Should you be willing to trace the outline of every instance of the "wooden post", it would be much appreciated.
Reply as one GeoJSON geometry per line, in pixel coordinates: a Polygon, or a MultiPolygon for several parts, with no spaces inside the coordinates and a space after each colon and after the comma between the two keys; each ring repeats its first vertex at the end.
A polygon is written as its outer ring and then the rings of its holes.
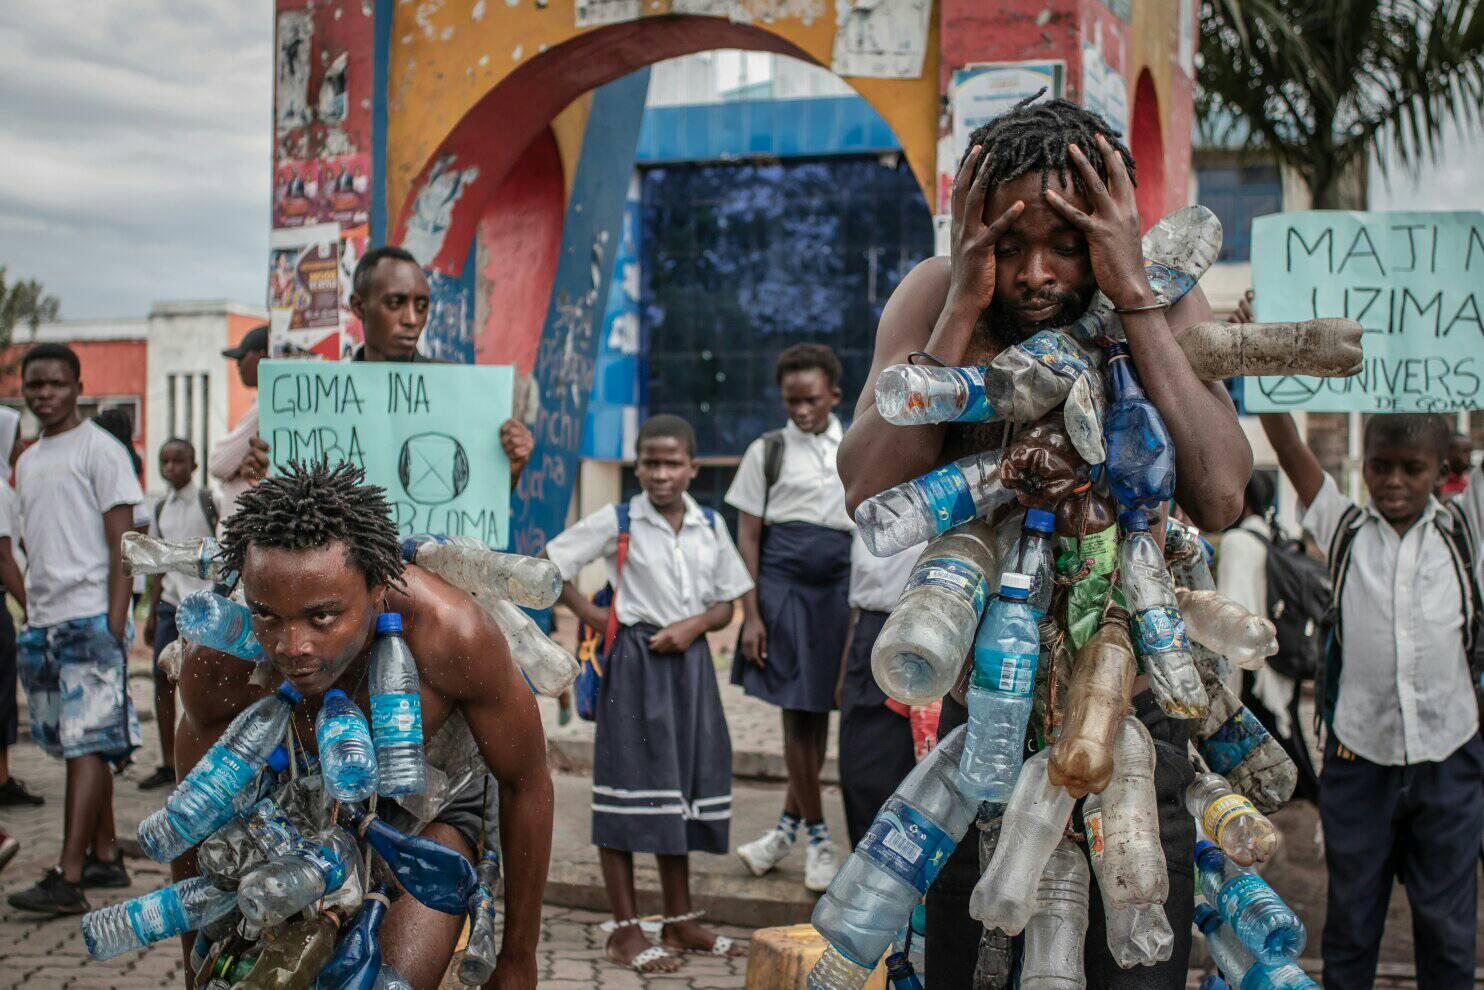
{"type": "MultiPolygon", "coordinates": [[[[825,950],[826,942],[810,924],[759,930],[754,933],[750,942],[745,990],[805,990],[809,971],[825,950]]],[[[865,985],[865,990],[886,990],[887,985],[884,966],[879,965],[865,985]]]]}

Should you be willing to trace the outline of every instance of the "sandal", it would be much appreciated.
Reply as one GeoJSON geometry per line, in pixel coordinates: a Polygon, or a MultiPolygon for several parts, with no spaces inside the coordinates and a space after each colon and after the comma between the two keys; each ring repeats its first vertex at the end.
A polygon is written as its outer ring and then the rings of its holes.
{"type": "MultiPolygon", "coordinates": [[[[628,968],[641,976],[660,975],[667,971],[648,968],[655,963],[667,959],[678,959],[674,952],[662,945],[652,945],[637,954],[625,964],[619,962],[608,955],[605,947],[605,955],[610,963],[628,968]]],[[[614,932],[629,927],[642,927],[640,919],[631,918],[623,920],[616,919],[603,923],[599,928],[610,935],[614,932]]]]}
{"type": "MultiPolygon", "coordinates": [[[[670,947],[685,953],[709,956],[730,958],[744,956],[745,952],[733,954],[732,949],[740,944],[728,936],[717,934],[710,949],[702,949],[686,947],[670,947]]],[[[660,922],[662,931],[664,926],[698,920],[706,915],[706,910],[697,910],[682,915],[662,918],[660,922]]]]}

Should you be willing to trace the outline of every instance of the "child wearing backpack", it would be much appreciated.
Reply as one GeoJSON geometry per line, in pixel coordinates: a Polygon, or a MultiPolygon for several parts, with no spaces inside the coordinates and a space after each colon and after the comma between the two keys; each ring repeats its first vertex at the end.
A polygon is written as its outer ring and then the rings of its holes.
{"type": "Polygon", "coordinates": [[[1418,986],[1472,988],[1476,957],[1478,857],[1484,826],[1484,749],[1469,659],[1478,616],[1479,588],[1474,564],[1484,500],[1479,483],[1447,505],[1434,498],[1453,434],[1445,417],[1428,414],[1376,415],[1366,422],[1362,471],[1370,502],[1363,507],[1343,495],[1300,437],[1289,414],[1263,414],[1261,423],[1304,507],[1303,525],[1329,557],[1336,621],[1316,688],[1316,702],[1327,727],[1319,802],[1328,871],[1328,912],[1322,942],[1326,988],[1372,986],[1394,879],[1404,882],[1413,918],[1418,986]]]}
{"type": "Polygon", "coordinates": [[[565,580],[561,599],[588,627],[605,629],[610,613],[581,595],[571,583],[584,565],[601,558],[607,563],[618,630],[604,657],[596,704],[591,824],[614,920],[605,950],[610,961],[642,973],[674,972],[681,952],[738,956],[742,948],[697,923],[688,888],[688,853],[727,853],[731,812],[731,745],[706,634],[729,625],[736,600],[754,586],[722,520],[686,494],[696,474],[694,432],[685,419],[659,414],[643,423],[636,440],[636,475],[643,491],[623,506],[605,506],[550,541],[545,550],[565,580]],[[666,912],[659,945],[651,945],[639,926],[633,871],[634,852],[656,854],[666,912]]]}

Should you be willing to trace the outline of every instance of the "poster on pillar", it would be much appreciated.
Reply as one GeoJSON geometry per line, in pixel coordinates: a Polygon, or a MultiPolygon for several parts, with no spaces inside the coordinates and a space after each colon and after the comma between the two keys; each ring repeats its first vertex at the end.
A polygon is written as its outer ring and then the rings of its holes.
{"type": "Polygon", "coordinates": [[[341,230],[339,224],[329,223],[272,231],[270,237],[270,269],[268,295],[270,318],[270,354],[275,357],[317,357],[334,360],[342,355],[341,322],[341,271],[340,264],[341,230]]]}
{"type": "Polygon", "coordinates": [[[1360,374],[1349,378],[1317,379],[1299,376],[1258,377],[1247,385],[1244,396],[1247,411],[1456,412],[1484,408],[1484,259],[1484,212],[1369,212],[1313,211],[1262,216],[1252,223],[1252,267],[1255,316],[1261,321],[1299,321],[1325,317],[1348,318],[1363,325],[1364,362],[1360,374]]]}
{"type": "Polygon", "coordinates": [[[833,48],[831,69],[839,76],[901,79],[918,78],[922,76],[933,4],[932,0],[836,0],[837,22],[833,48]]]}

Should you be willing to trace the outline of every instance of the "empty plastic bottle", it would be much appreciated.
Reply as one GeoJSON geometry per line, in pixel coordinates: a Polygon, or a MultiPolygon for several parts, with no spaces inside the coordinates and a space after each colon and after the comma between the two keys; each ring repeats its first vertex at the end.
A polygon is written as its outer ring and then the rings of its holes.
{"type": "MultiPolygon", "coordinates": [[[[981,928],[980,937],[972,990],[1005,990],[1009,985],[1012,972],[1013,939],[997,929],[981,928]]],[[[979,865],[981,873],[987,869],[993,857],[1002,826],[1003,806],[984,805],[978,820],[979,842],[979,865]]]]}
{"type": "Polygon", "coordinates": [[[316,720],[316,740],[326,794],[333,800],[357,803],[365,800],[376,792],[378,783],[378,765],[369,727],[359,707],[340,688],[332,688],[326,693],[316,720]]]}
{"type": "Polygon", "coordinates": [[[187,776],[166,799],[165,805],[140,822],[138,839],[144,852],[158,862],[170,862],[213,832],[234,815],[234,801],[265,764],[288,725],[293,709],[302,696],[286,681],[274,693],[254,703],[238,715],[187,776]]]}
{"type": "Polygon", "coordinates": [[[1107,396],[1101,371],[1094,369],[1080,376],[1074,384],[1062,409],[1062,416],[1068,438],[1073,448],[1088,465],[1100,465],[1106,462],[1105,423],[1107,408],[1107,396]]]}
{"type": "Polygon", "coordinates": [[[195,877],[136,898],[87,913],[82,920],[82,929],[87,949],[93,960],[104,960],[196,929],[229,913],[236,904],[237,893],[216,888],[203,878],[195,877]]]}
{"type": "Polygon", "coordinates": [[[254,966],[235,986],[232,990],[310,990],[315,980],[333,954],[339,922],[333,913],[321,911],[309,916],[292,921],[280,928],[271,939],[264,938],[254,966]]]}
{"type": "Polygon", "coordinates": [[[910,961],[902,952],[893,952],[886,957],[887,975],[892,990],[923,990],[923,985],[910,961]]]}
{"type": "Polygon", "coordinates": [[[1092,471],[1071,443],[1061,414],[1052,414],[1021,431],[1006,448],[1001,464],[1001,478],[1004,485],[1015,492],[1021,506],[1051,511],[1089,482],[1092,471]]]}
{"type": "Polygon", "coordinates": [[[1036,892],[1036,905],[1025,927],[1020,990],[1080,990],[1087,985],[1082,960],[1088,920],[1089,876],[1087,862],[1077,847],[1064,837],[1051,854],[1039,880],[1036,892]]]}
{"type": "Polygon", "coordinates": [[[1267,966],[1257,962],[1250,950],[1236,937],[1231,927],[1223,922],[1218,912],[1206,904],[1196,904],[1193,923],[1201,931],[1210,955],[1234,990],[1318,990],[1318,985],[1295,964],[1288,963],[1277,966],[1267,966]]]}
{"type": "Polygon", "coordinates": [[[1155,752],[1152,739],[1142,722],[1130,715],[1121,720],[1113,752],[1113,775],[1101,798],[1103,846],[1103,879],[1108,900],[1120,905],[1163,904],[1169,895],[1167,866],[1160,838],[1158,806],[1154,785],[1155,752]]]}
{"type": "Polygon", "coordinates": [[[470,918],[468,942],[457,972],[458,980],[469,987],[482,987],[494,973],[499,947],[496,932],[497,913],[495,895],[500,879],[500,861],[498,852],[486,847],[477,868],[478,886],[468,905],[470,918]]]}
{"type": "Polygon", "coordinates": [[[175,621],[181,636],[194,643],[247,660],[259,660],[262,656],[262,649],[252,630],[250,612],[246,606],[204,589],[185,596],[178,607],[175,621]]]}
{"type": "Polygon", "coordinates": [[[1055,551],[1053,543],[1055,517],[1053,512],[1037,508],[1027,508],[1021,533],[1002,562],[1000,572],[1000,579],[1010,572],[1028,576],[1031,581],[1027,601],[1037,620],[1049,612],[1055,588],[1055,551]]]}
{"type": "Polygon", "coordinates": [[[956,682],[981,621],[995,568],[992,529],[986,521],[974,520],[937,537],[926,546],[872,648],[872,671],[878,685],[890,697],[906,705],[925,705],[943,696],[956,682]]]}
{"type": "Polygon", "coordinates": [[[1195,733],[1197,749],[1210,769],[1226,778],[1234,789],[1250,798],[1259,811],[1271,814],[1284,804],[1293,793],[1297,782],[1297,769],[1288,755],[1260,722],[1221,681],[1219,672],[1215,668],[1200,667],[1200,673],[1210,700],[1210,707],[1206,717],[1195,733]]]}
{"type": "Polygon", "coordinates": [[[380,979],[377,984],[377,990],[412,990],[411,986],[406,980],[394,967],[384,963],[382,969],[380,979]]]}
{"type": "Polygon", "coordinates": [[[1175,481],[1175,453],[1173,441],[1158,411],[1145,395],[1126,344],[1111,344],[1107,350],[1107,373],[1110,385],[1111,401],[1106,421],[1108,485],[1122,509],[1154,508],[1172,498],[1175,481]]]}
{"type": "Polygon", "coordinates": [[[1211,590],[1197,591],[1177,589],[1177,602],[1184,619],[1190,638],[1247,670],[1256,670],[1265,665],[1266,658],[1276,653],[1279,645],[1274,624],[1269,620],[1256,615],[1218,591],[1211,590]]]}
{"type": "Polygon", "coordinates": [[[1138,666],[1128,634],[1128,612],[1114,605],[1106,610],[1102,624],[1076,654],[1059,733],[1050,753],[1048,769],[1050,781],[1066,788],[1075,798],[1104,790],[1112,776],[1114,745],[1118,729],[1129,705],[1138,666]]]}
{"type": "Polygon", "coordinates": [[[1037,618],[1027,599],[1031,580],[1026,574],[1004,574],[998,595],[989,605],[975,641],[974,668],[967,697],[968,723],[960,771],[962,793],[976,801],[1008,802],[1022,764],[1040,646],[1037,618]]]}
{"type": "Polygon", "coordinates": [[[340,886],[350,871],[360,872],[362,862],[359,850],[352,836],[343,829],[334,827],[323,834],[307,838],[288,853],[259,866],[242,879],[238,891],[239,905],[247,921],[264,928],[273,927],[340,886]]]}
{"type": "Polygon", "coordinates": [[[417,836],[409,836],[377,817],[352,806],[341,806],[340,816],[373,847],[406,891],[422,904],[443,913],[461,915],[466,912],[469,899],[476,891],[479,881],[474,867],[460,854],[439,843],[417,836]]]}
{"type": "Polygon", "coordinates": [[[370,660],[370,699],[372,731],[379,773],[378,793],[390,797],[420,793],[425,785],[425,766],[419,678],[416,663],[402,636],[402,617],[396,613],[383,613],[377,618],[375,643],[370,660]]]}
{"type": "Polygon", "coordinates": [[[404,560],[429,570],[473,595],[493,594],[520,606],[536,609],[550,608],[560,596],[562,581],[558,567],[549,560],[495,551],[470,537],[419,534],[402,541],[402,553],[404,560]]]}
{"type": "Polygon", "coordinates": [[[1210,702],[1191,653],[1172,582],[1161,551],[1149,531],[1147,519],[1142,509],[1122,512],[1119,521],[1125,535],[1119,552],[1122,588],[1133,616],[1134,646],[1143,662],[1156,698],[1165,713],[1177,718],[1198,719],[1206,715],[1210,702]]]}
{"type": "Polygon", "coordinates": [[[124,533],[121,543],[124,572],[128,576],[163,574],[167,572],[184,574],[199,579],[230,583],[236,577],[219,558],[219,543],[212,537],[184,540],[166,540],[132,531],[124,533]]]}
{"type": "Polygon", "coordinates": [[[1197,819],[1206,835],[1231,859],[1241,866],[1248,867],[1267,861],[1276,850],[1279,843],[1279,834],[1270,821],[1244,796],[1233,791],[1226,780],[1217,773],[1198,773],[1186,793],[1187,810],[1197,819]]]}
{"type": "Polygon", "coordinates": [[[1234,377],[1269,375],[1300,375],[1318,377],[1346,377],[1357,374],[1362,369],[1363,353],[1361,344],[1362,326],[1354,321],[1342,319],[1317,319],[1304,322],[1243,324],[1204,322],[1189,326],[1177,340],[1197,377],[1207,381],[1219,381],[1234,377]]]}
{"type": "Polygon", "coordinates": [[[1022,932],[1034,908],[1037,884],[1049,858],[1065,831],[1074,801],[1064,788],[1051,784],[1047,776],[1048,751],[1042,750],[1026,761],[1003,817],[1000,836],[991,862],[973,891],[969,912],[987,928],[994,928],[1013,936],[1022,932]]]}
{"type": "Polygon", "coordinates": [[[1107,944],[1116,964],[1125,969],[1170,960],[1173,950],[1174,936],[1162,904],[1125,905],[1114,903],[1109,896],[1111,882],[1105,870],[1102,795],[1092,794],[1083,803],[1084,828],[1092,870],[1097,882],[1104,911],[1107,944]]]}
{"type": "Polygon", "coordinates": [[[867,548],[876,556],[890,556],[977,517],[985,516],[1014,498],[1014,493],[1003,485],[999,471],[1002,451],[993,450],[967,457],[884,492],[862,503],[856,510],[855,519],[867,548]]]}
{"type": "Polygon", "coordinates": [[[918,764],[881,809],[868,832],[817,903],[810,921],[830,945],[809,974],[810,990],[856,990],[863,985],[974,820],[979,807],[959,790],[958,769],[966,731],[961,727],[948,734],[927,758],[918,764]]]}
{"type": "Polygon", "coordinates": [[[385,885],[376,885],[366,896],[363,905],[348,926],[343,929],[331,958],[320,972],[316,982],[316,990],[374,990],[380,976],[382,961],[379,933],[389,904],[388,889],[385,885]]]}
{"type": "Polygon", "coordinates": [[[512,602],[488,596],[479,596],[475,600],[496,621],[505,637],[512,657],[537,693],[550,697],[558,696],[574,683],[580,668],[576,659],[544,633],[522,609],[512,602]]]}
{"type": "Polygon", "coordinates": [[[235,888],[242,878],[254,868],[270,859],[288,853],[302,841],[299,831],[272,798],[263,798],[246,811],[227,822],[201,843],[197,851],[197,865],[203,875],[219,887],[235,888]]]}
{"type": "Polygon", "coordinates": [[[1206,840],[1198,840],[1196,847],[1197,884],[1204,897],[1260,962],[1270,966],[1278,966],[1295,961],[1306,946],[1307,933],[1302,921],[1261,877],[1228,859],[1217,846],[1206,840]]]}

